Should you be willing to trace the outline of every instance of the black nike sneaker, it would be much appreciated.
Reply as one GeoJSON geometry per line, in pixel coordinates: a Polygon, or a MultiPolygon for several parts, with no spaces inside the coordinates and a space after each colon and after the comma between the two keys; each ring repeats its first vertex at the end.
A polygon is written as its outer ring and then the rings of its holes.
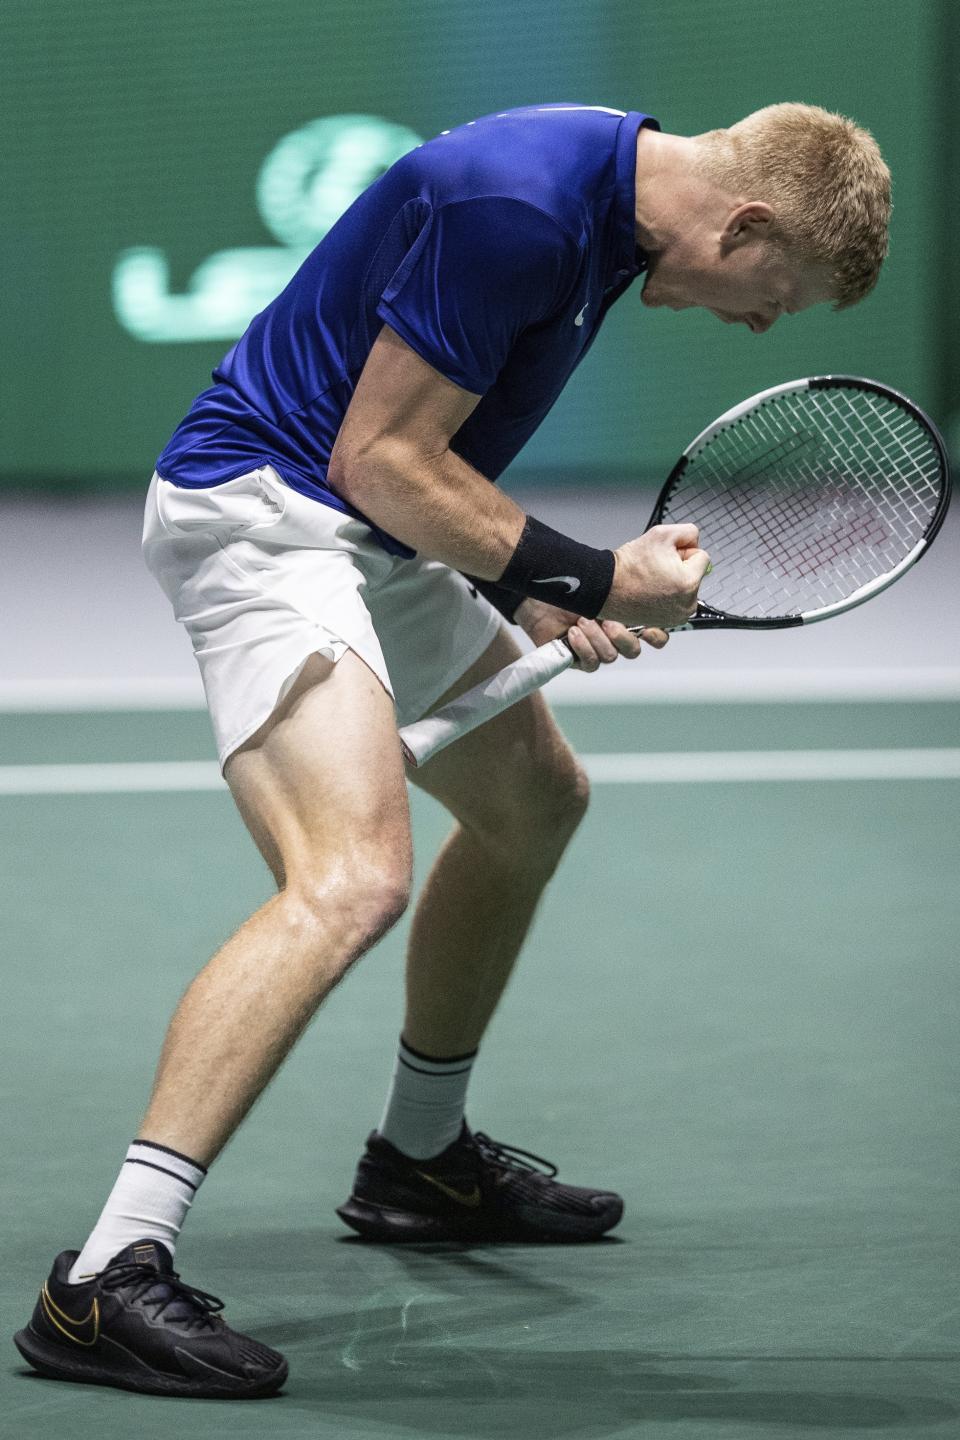
{"type": "Polygon", "coordinates": [[[57,1257],[28,1326],[13,1337],[22,1356],[40,1373],[50,1378],[111,1386],[138,1392],[197,1398],[236,1399],[266,1396],[278,1390],[287,1376],[288,1364],[281,1354],[229,1328],[219,1314],[224,1302],[180,1280],[166,1247],[155,1240],[145,1240],[126,1247],[90,1280],[71,1285],[67,1278],[79,1251],[65,1251],[57,1257]]]}
{"type": "Polygon", "coordinates": [[[493,1141],[482,1132],[472,1133],[464,1122],[460,1137],[437,1156],[425,1161],[409,1158],[376,1132],[368,1137],[366,1151],[360,1160],[352,1194],[336,1213],[363,1237],[384,1242],[465,1240],[534,1241],[581,1241],[599,1237],[621,1221],[624,1200],[613,1192],[579,1188],[556,1182],[557,1167],[531,1153],[493,1141]]]}

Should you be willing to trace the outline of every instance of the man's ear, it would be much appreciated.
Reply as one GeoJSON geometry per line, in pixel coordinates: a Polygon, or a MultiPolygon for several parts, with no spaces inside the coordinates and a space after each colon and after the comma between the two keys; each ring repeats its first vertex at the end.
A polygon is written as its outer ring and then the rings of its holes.
{"type": "Polygon", "coordinates": [[[766,202],[750,201],[740,205],[730,212],[720,235],[721,246],[725,250],[731,250],[742,244],[765,235],[774,219],[774,211],[766,202]]]}

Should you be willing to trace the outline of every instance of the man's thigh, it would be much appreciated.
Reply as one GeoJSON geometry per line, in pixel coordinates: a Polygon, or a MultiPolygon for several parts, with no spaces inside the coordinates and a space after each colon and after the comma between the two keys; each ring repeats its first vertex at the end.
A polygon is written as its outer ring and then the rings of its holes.
{"type": "Polygon", "coordinates": [[[392,699],[366,664],[350,650],[336,664],[319,655],[310,656],[286,697],[259,730],[226,760],[224,774],[242,816],[280,885],[296,880],[307,887],[332,865],[377,872],[387,883],[408,884],[411,859],[407,795],[392,699]]]}
{"type": "MultiPolygon", "coordinates": [[[[408,776],[412,783],[438,800],[463,824],[490,835],[521,835],[569,814],[583,813],[588,791],[586,776],[556,722],[542,693],[537,691],[453,743],[408,776]]],[[[522,652],[507,627],[503,625],[488,648],[430,708],[434,711],[513,661],[522,652]]]]}

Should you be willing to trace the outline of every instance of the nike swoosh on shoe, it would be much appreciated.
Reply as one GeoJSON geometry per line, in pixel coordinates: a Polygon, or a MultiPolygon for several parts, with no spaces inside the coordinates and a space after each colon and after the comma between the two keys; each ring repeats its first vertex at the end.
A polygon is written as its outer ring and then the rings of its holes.
{"type": "Polygon", "coordinates": [[[45,1284],[40,1292],[40,1301],[46,1317],[54,1327],[74,1343],[88,1347],[95,1345],[98,1339],[100,1319],[98,1300],[94,1298],[87,1315],[79,1319],[70,1316],[53,1301],[45,1284]]]}
{"type": "Polygon", "coordinates": [[[472,1191],[466,1192],[459,1191],[426,1172],[417,1169],[416,1174],[457,1202],[464,1206],[472,1208],[479,1208],[481,1201],[481,1193],[478,1185],[474,1186],[472,1191]]]}

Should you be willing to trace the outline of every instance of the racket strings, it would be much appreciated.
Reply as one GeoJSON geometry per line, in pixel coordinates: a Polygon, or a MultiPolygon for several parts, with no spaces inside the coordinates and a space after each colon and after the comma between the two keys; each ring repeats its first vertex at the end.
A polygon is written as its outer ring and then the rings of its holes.
{"type": "MultiPolygon", "coordinates": [[[[857,473],[845,469],[844,480],[861,490],[868,502],[864,507],[851,502],[851,491],[818,472],[819,434],[807,431],[808,453],[798,459],[801,486],[781,496],[778,517],[782,528],[774,535],[766,533],[764,547],[774,567],[780,574],[793,581],[821,574],[829,565],[845,563],[847,575],[862,584],[869,578],[866,564],[867,556],[872,564],[876,557],[876,548],[889,540],[889,533],[869,499],[857,473]]],[[[841,449],[835,436],[830,437],[835,453],[841,449]]],[[[758,415],[757,420],[762,429],[763,421],[778,418],[758,415]]],[[[822,595],[823,603],[828,603],[828,596],[822,595]]]]}
{"type": "Polygon", "coordinates": [[[782,578],[758,569],[749,546],[759,538],[765,549],[767,562],[779,560],[782,569],[791,557],[785,547],[788,537],[796,560],[809,564],[814,552],[803,544],[804,526],[813,513],[805,490],[792,484],[792,471],[802,466],[799,449],[817,442],[808,432],[792,432],[792,470],[784,469],[783,425],[771,424],[773,417],[755,414],[742,420],[737,431],[730,432],[727,444],[706,458],[704,484],[686,500],[682,513],[696,516],[706,545],[726,562],[722,580],[702,597],[719,608],[742,614],[772,614],[784,611],[782,578]],[[743,454],[754,455],[747,465],[742,464],[743,454]],[[736,481],[731,490],[731,471],[736,481]]]}
{"type": "MultiPolygon", "coordinates": [[[[825,429],[840,454],[848,444],[853,459],[859,453],[872,469],[872,478],[882,480],[885,501],[924,527],[939,495],[939,459],[928,434],[910,415],[894,404],[868,392],[858,392],[869,409],[870,424],[866,414],[852,408],[840,415],[836,396],[828,392],[810,392],[823,419],[825,429]]],[[[850,475],[854,483],[862,482],[862,473],[854,470],[850,475]]]]}
{"type": "Polygon", "coordinates": [[[922,539],[940,498],[941,468],[937,447],[924,426],[893,400],[871,391],[845,388],[780,392],[713,434],[690,459],[663,512],[662,519],[694,522],[714,560],[714,571],[701,588],[701,596],[708,604],[733,614],[760,617],[811,611],[839,603],[892,570],[922,539]]]}
{"type": "Polygon", "coordinates": [[[886,567],[877,549],[885,539],[895,552],[887,557],[893,564],[921,538],[939,497],[940,461],[930,437],[909,414],[895,404],[869,392],[849,392],[861,400],[861,408],[848,405],[842,411],[835,393],[812,391],[809,396],[822,421],[825,436],[843,465],[844,488],[837,497],[837,507],[848,502],[848,497],[860,494],[862,519],[874,513],[876,524],[863,526],[871,549],[865,552],[851,551],[848,557],[873,573],[881,573],[886,567]]]}

